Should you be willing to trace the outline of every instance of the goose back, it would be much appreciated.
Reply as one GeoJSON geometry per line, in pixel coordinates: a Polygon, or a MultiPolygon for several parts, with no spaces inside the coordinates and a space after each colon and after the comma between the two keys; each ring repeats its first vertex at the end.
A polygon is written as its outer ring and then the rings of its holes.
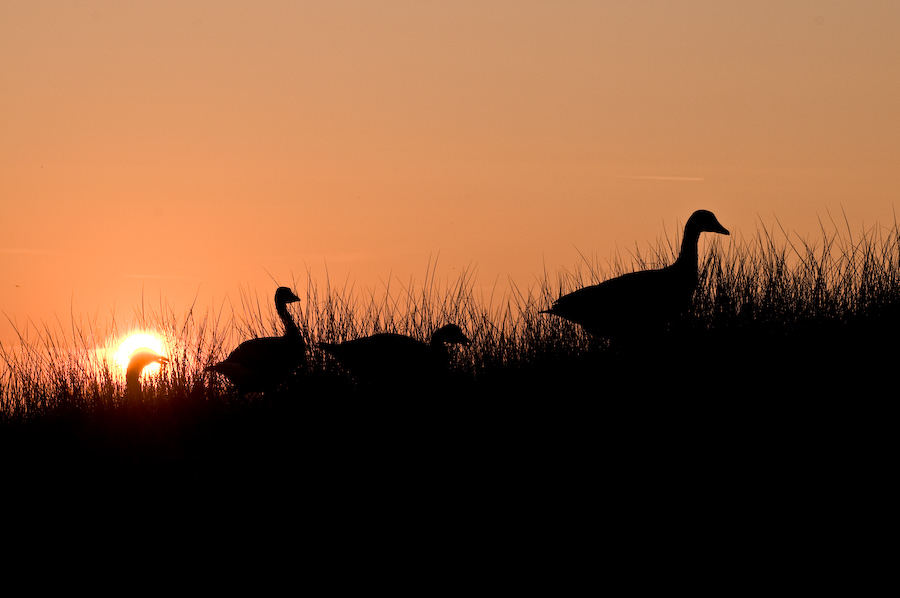
{"type": "Polygon", "coordinates": [[[548,312],[581,325],[588,333],[604,338],[615,338],[631,332],[642,333],[659,328],[688,309],[696,282],[677,274],[675,267],[671,266],[663,269],[633,272],[590,286],[575,291],[558,299],[548,312]]]}
{"type": "Polygon", "coordinates": [[[395,333],[381,333],[337,343],[320,343],[320,348],[332,355],[353,375],[362,381],[416,380],[435,376],[447,368],[450,359],[446,344],[457,344],[468,345],[470,341],[462,332],[458,326],[450,324],[434,332],[430,342],[426,343],[408,336],[395,333]]]}

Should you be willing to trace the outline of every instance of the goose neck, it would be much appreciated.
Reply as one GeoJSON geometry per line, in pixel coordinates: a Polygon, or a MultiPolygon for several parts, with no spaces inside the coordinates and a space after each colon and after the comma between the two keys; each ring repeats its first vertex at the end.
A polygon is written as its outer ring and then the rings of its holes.
{"type": "Polygon", "coordinates": [[[692,266],[695,271],[698,266],[698,245],[700,233],[692,229],[686,229],[683,239],[677,263],[692,266]]]}
{"type": "Polygon", "coordinates": [[[129,370],[126,375],[126,386],[128,389],[139,388],[140,384],[139,378],[140,376],[140,371],[135,371],[129,370]]]}
{"type": "Polygon", "coordinates": [[[126,373],[126,396],[132,398],[140,398],[142,395],[142,390],[140,381],[140,377],[143,367],[139,368],[129,368],[126,373]]]}
{"type": "Polygon", "coordinates": [[[291,316],[287,308],[287,304],[283,302],[278,302],[276,305],[276,310],[283,324],[285,332],[285,336],[293,335],[300,336],[299,328],[291,316]]]}

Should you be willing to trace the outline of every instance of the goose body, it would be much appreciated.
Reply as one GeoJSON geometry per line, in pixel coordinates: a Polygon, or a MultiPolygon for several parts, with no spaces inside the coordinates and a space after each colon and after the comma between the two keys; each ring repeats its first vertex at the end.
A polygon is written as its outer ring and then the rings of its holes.
{"type": "Polygon", "coordinates": [[[304,363],[306,358],[306,346],[299,329],[287,309],[287,305],[300,300],[288,287],[279,287],[275,294],[276,310],[284,326],[284,335],[275,337],[264,337],[247,340],[234,349],[225,360],[206,368],[207,371],[213,371],[222,374],[242,393],[272,390],[298,367],[304,363]]]}
{"type": "Polygon", "coordinates": [[[153,363],[165,364],[168,360],[161,355],[149,349],[144,348],[136,350],[129,359],[126,371],[126,395],[131,400],[140,400],[142,397],[142,390],[140,380],[141,373],[145,367],[153,363]]]}
{"type": "Polygon", "coordinates": [[[449,359],[447,344],[469,345],[470,341],[456,324],[449,324],[435,331],[427,344],[411,337],[394,333],[380,333],[338,343],[320,343],[320,348],[334,356],[341,364],[355,376],[365,381],[396,379],[405,379],[417,380],[438,374],[447,367],[449,359]]]}
{"type": "Polygon", "coordinates": [[[711,232],[726,235],[730,234],[708,210],[697,210],[686,223],[679,256],[673,264],[660,269],[632,272],[573,292],[559,298],[546,312],[577,323],[594,336],[612,339],[659,329],[690,308],[698,282],[698,243],[701,232],[711,232]]]}

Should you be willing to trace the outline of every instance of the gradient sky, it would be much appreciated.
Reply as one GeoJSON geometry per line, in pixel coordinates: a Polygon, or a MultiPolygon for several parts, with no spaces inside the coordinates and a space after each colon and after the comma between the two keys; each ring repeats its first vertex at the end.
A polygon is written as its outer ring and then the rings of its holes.
{"type": "MultiPolygon", "coordinates": [[[[675,234],[695,208],[709,208],[736,237],[753,238],[760,223],[780,223],[804,239],[819,237],[819,219],[845,212],[853,230],[893,224],[900,170],[900,3],[835,1],[681,2],[156,1],[152,2],[3,0],[0,11],[0,310],[21,325],[27,320],[68,323],[71,313],[130,315],[134,306],[164,298],[175,310],[237,298],[242,287],[271,297],[275,284],[313,278],[375,289],[389,279],[420,280],[437,257],[437,279],[454,281],[466,269],[486,288],[532,287],[544,274],[577,267],[584,253],[601,261],[675,234]]],[[[9,340],[10,326],[1,318],[0,340],[9,340]]]]}

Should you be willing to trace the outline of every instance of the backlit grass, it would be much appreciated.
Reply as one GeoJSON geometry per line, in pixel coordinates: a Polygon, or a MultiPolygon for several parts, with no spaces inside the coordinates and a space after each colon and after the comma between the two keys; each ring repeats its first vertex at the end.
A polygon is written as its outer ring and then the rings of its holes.
{"type": "Polygon", "coordinates": [[[824,227],[815,241],[760,227],[754,236],[701,241],[700,284],[692,311],[651,344],[621,348],[588,336],[576,325],[539,312],[561,294],[629,270],[667,265],[674,259],[679,242],[666,240],[642,255],[636,251],[629,260],[603,266],[589,260],[529,288],[476,292],[475,277],[466,271],[455,281],[440,281],[430,265],[423,282],[391,280],[382,290],[361,290],[311,279],[292,281],[303,301],[290,307],[310,347],[308,365],[272,396],[238,396],[224,379],[202,371],[249,337],[282,334],[270,294],[243,292],[237,301],[175,314],[165,303],[136,311],[132,329],[150,331],[164,339],[169,363],[158,373],[144,378],[144,401],[138,406],[125,401],[124,374],[107,358],[127,330],[102,329],[95,319],[76,319],[66,324],[28,324],[19,331],[20,343],[0,347],[0,415],[10,443],[33,429],[50,430],[45,438],[60,438],[61,430],[89,430],[100,454],[141,446],[140,455],[207,455],[250,438],[286,438],[303,428],[324,412],[384,417],[405,417],[429,408],[428,417],[457,422],[489,417],[512,421],[526,410],[540,420],[571,411],[579,424],[640,409],[662,419],[677,412],[679,417],[729,408],[730,418],[776,401],[793,414],[816,401],[848,400],[884,384],[893,363],[895,334],[900,326],[900,242],[897,227],[875,227],[859,234],[824,227]],[[459,324],[472,341],[471,347],[453,349],[452,384],[411,389],[401,380],[377,395],[358,391],[351,379],[315,346],[322,341],[340,341],[387,330],[424,339],[446,322],[459,324]]]}

